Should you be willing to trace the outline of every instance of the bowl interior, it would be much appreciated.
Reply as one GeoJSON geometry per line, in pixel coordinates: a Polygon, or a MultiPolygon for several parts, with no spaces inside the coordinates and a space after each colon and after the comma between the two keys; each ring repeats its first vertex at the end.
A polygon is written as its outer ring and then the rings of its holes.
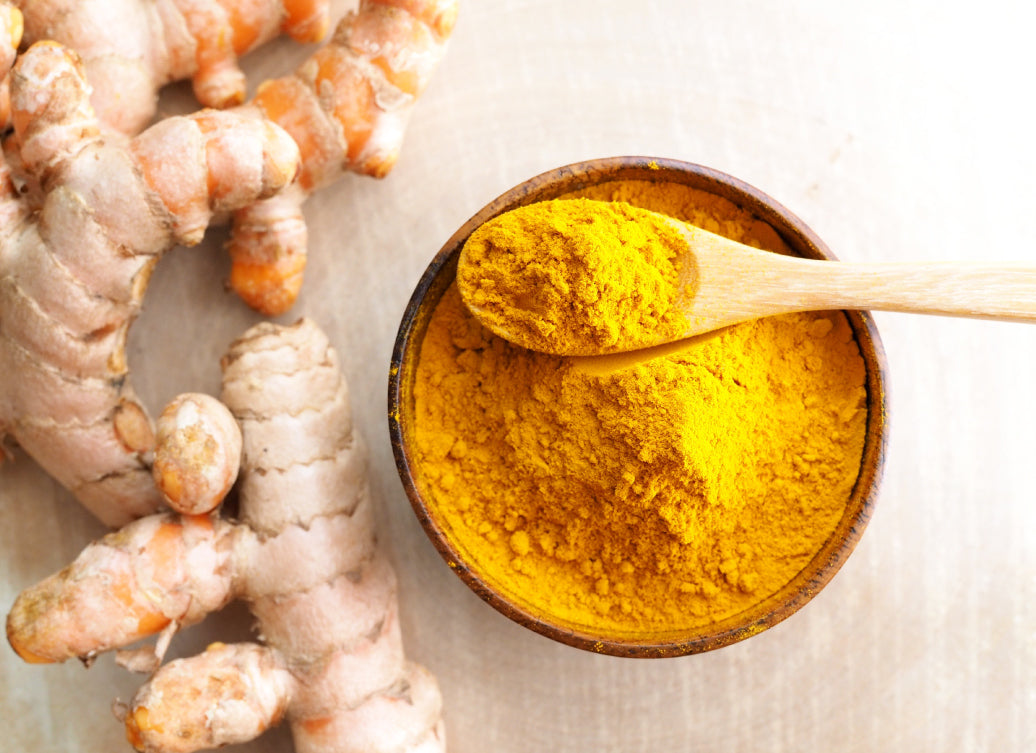
{"type": "Polygon", "coordinates": [[[761,192],[739,180],[703,166],[677,161],[643,157],[620,157],[575,164],[544,173],[508,191],[476,214],[447,241],[422,276],[404,313],[392,355],[389,389],[389,423],[394,455],[401,480],[420,523],[445,561],[479,596],[508,617],[548,637],[576,647],[612,655],[646,657],[672,656],[711,650],[749,637],[779,622],[809,601],[832,577],[855,546],[871,514],[881,476],[887,440],[885,362],[882,346],[872,318],[865,312],[845,311],[866,367],[867,414],[863,455],[860,470],[848,504],[837,526],[809,563],[784,587],[740,613],[695,630],[600,635],[582,626],[562,624],[531,609],[519,594],[503,593],[489,583],[450,541],[446,528],[421,491],[410,446],[414,420],[413,384],[423,336],[435,306],[455,278],[459,252],[469,235],[485,221],[519,206],[550,199],[605,182],[635,180],[681,184],[723,197],[768,224],[796,255],[816,259],[834,259],[830,251],[798,218],[761,192]]]}

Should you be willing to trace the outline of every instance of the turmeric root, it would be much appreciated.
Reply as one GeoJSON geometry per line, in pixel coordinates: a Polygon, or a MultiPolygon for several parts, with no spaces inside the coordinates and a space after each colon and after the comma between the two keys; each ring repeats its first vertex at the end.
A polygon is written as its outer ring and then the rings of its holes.
{"type": "Polygon", "coordinates": [[[323,40],[329,26],[329,0],[16,0],[25,16],[25,35],[28,42],[55,40],[79,52],[94,90],[92,102],[102,124],[124,134],[138,134],[154,116],[159,88],[173,81],[191,78],[196,97],[203,106],[222,108],[243,103],[246,90],[245,76],[237,65],[238,57],[266,42],[282,31],[303,43],[323,40]]]}
{"type": "Polygon", "coordinates": [[[0,130],[4,129],[10,124],[10,94],[8,73],[15,62],[17,51],[22,39],[24,28],[24,20],[20,10],[6,2],[0,2],[0,130]]]}
{"type": "MultiPolygon", "coordinates": [[[[72,565],[19,596],[7,620],[8,639],[26,659],[56,661],[75,656],[89,657],[170,625],[188,624],[233,598],[248,600],[264,644],[214,644],[198,656],[168,662],[139,690],[124,714],[128,738],[138,749],[152,753],[191,751],[250,740],[283,718],[290,723],[298,753],[330,751],[439,751],[445,746],[440,694],[433,676],[405,659],[398,625],[395,575],[376,543],[363,444],[352,429],[347,389],[333,349],[314,323],[304,319],[292,327],[258,324],[231,346],[223,360],[223,400],[241,425],[240,523],[230,524],[217,516],[156,515],[135,522],[88,548],[72,565]]],[[[215,426],[219,419],[191,417],[185,424],[215,426]]],[[[194,454],[184,441],[170,444],[194,454]]],[[[223,432],[200,432],[211,439],[223,432]]],[[[219,457],[234,457],[233,447],[219,457]]]]}
{"type": "MultiPolygon", "coordinates": [[[[298,183],[288,191],[235,212],[229,246],[232,262],[229,284],[250,307],[270,316],[290,310],[300,291],[306,259],[307,233],[301,206],[311,193],[351,171],[382,178],[395,165],[411,110],[441,58],[457,17],[457,0],[360,0],[358,9],[342,18],[328,44],[310,57],[294,74],[262,83],[251,105],[293,135],[304,161],[298,183]]],[[[283,16],[282,28],[297,39],[310,42],[325,36],[328,25],[328,0],[60,0],[19,0],[26,15],[26,39],[55,38],[83,55],[94,92],[93,101],[102,122],[122,132],[135,133],[154,115],[157,88],[170,81],[192,76],[196,95],[205,106],[224,107],[243,101],[245,78],[236,64],[237,56],[271,38],[283,16]]]]}
{"type": "Polygon", "coordinates": [[[13,162],[4,162],[0,176],[0,324],[0,436],[9,435],[107,525],[119,525],[157,509],[161,501],[149,474],[154,435],[149,417],[131,389],[125,355],[126,335],[138,312],[154,264],[172,245],[199,243],[214,213],[232,210],[273,194],[292,180],[298,171],[298,148],[281,128],[242,112],[202,111],[192,116],[166,119],[130,141],[103,137],[88,98],[89,89],[77,57],[59,44],[43,42],[31,46],[19,59],[11,73],[12,137],[4,144],[13,162]]]}
{"type": "MultiPolygon", "coordinates": [[[[10,125],[10,71],[15,62],[23,28],[22,13],[10,3],[0,2],[0,132],[10,125]]],[[[15,184],[15,178],[6,160],[0,154],[0,230],[21,221],[29,210],[20,199],[19,192],[15,184]]],[[[0,422],[0,438],[3,438],[2,422],[0,422]]]]}
{"type": "Polygon", "coordinates": [[[281,314],[293,305],[302,284],[307,239],[301,205],[312,192],[333,182],[348,170],[381,178],[395,165],[410,112],[441,58],[457,17],[457,0],[360,0],[358,10],[343,17],[330,42],[309,58],[293,75],[261,83],[253,102],[265,116],[285,128],[299,145],[303,168],[296,185],[275,197],[236,211],[229,248],[232,260],[230,285],[252,308],[269,315],[281,314]]]}
{"type": "Polygon", "coordinates": [[[178,516],[160,513],[144,517],[88,546],[73,565],[19,596],[8,618],[8,635],[11,645],[24,660],[34,663],[49,663],[75,657],[87,659],[160,632],[175,620],[180,626],[193,624],[212,611],[220,608],[230,601],[231,583],[227,573],[231,548],[226,541],[234,535],[233,525],[209,516],[178,516]]]}
{"type": "Polygon", "coordinates": [[[152,472],[156,484],[168,506],[182,514],[201,515],[212,511],[229,491],[236,479],[239,467],[242,440],[239,425],[228,409],[216,399],[204,394],[183,394],[167,405],[156,421],[156,442],[152,472]]]}
{"type": "Polygon", "coordinates": [[[14,64],[18,48],[21,42],[24,31],[24,18],[20,10],[8,2],[0,2],[0,71],[6,74],[14,64]]]}

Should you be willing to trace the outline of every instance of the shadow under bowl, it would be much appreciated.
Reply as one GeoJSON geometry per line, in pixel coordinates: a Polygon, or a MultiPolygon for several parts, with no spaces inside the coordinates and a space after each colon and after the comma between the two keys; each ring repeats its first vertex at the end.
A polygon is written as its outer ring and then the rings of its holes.
{"type": "Polygon", "coordinates": [[[801,220],[764,193],[735,178],[704,166],[668,159],[630,156],[599,159],[556,168],[526,181],[504,193],[465,223],[442,247],[423,274],[407,306],[399,328],[391,360],[388,403],[390,436],[398,472],[419,523],[450,568],[480,597],[515,622],[562,643],[603,654],[632,657],[669,657],[708,651],[748,638],[782,621],[810,601],[833,577],[859,541],[875,503],[883,468],[887,442],[887,414],[884,352],[872,317],[865,311],[844,311],[866,366],[866,420],[864,446],[858,477],[838,524],[807,565],[781,588],[739,613],[696,628],[635,634],[607,634],[583,625],[572,625],[528,607],[519,594],[506,593],[494,586],[450,539],[448,529],[432,501],[422,491],[412,449],[414,425],[413,385],[422,342],[433,310],[455,278],[459,251],[474,230],[495,216],[518,207],[558,197],[604,183],[635,180],[679,184],[722,197],[769,225],[796,255],[813,259],[835,259],[829,249],[801,220]]]}

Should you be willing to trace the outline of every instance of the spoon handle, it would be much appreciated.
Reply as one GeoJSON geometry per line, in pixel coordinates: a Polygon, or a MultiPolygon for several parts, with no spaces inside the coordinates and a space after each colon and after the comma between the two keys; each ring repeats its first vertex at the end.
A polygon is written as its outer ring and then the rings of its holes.
{"type": "Polygon", "coordinates": [[[779,266],[787,271],[779,282],[785,289],[788,303],[798,310],[824,308],[869,309],[1020,321],[1036,321],[1036,267],[1021,265],[993,265],[981,263],[896,263],[862,264],[794,259],[788,259],[791,264],[779,266]]]}
{"type": "Polygon", "coordinates": [[[784,313],[838,309],[864,309],[1029,322],[1036,322],[1036,265],[1019,263],[996,264],[963,262],[877,263],[851,263],[799,258],[751,248],[693,226],[681,225],[688,243],[688,261],[681,272],[690,292],[683,305],[690,323],[686,335],[698,334],[749,319],[784,313]]]}

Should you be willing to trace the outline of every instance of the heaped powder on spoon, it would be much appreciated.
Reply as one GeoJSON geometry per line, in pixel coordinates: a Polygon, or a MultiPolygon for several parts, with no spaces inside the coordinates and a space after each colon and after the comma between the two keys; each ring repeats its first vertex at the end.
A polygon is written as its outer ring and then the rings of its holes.
{"type": "Polygon", "coordinates": [[[466,303],[488,327],[527,348],[558,354],[598,353],[642,347],[680,334],[686,327],[686,318],[675,304],[681,291],[679,259],[687,241],[669,219],[627,204],[580,199],[544,201],[512,210],[483,224],[465,244],[464,259],[458,270],[458,286],[466,303]]]}

